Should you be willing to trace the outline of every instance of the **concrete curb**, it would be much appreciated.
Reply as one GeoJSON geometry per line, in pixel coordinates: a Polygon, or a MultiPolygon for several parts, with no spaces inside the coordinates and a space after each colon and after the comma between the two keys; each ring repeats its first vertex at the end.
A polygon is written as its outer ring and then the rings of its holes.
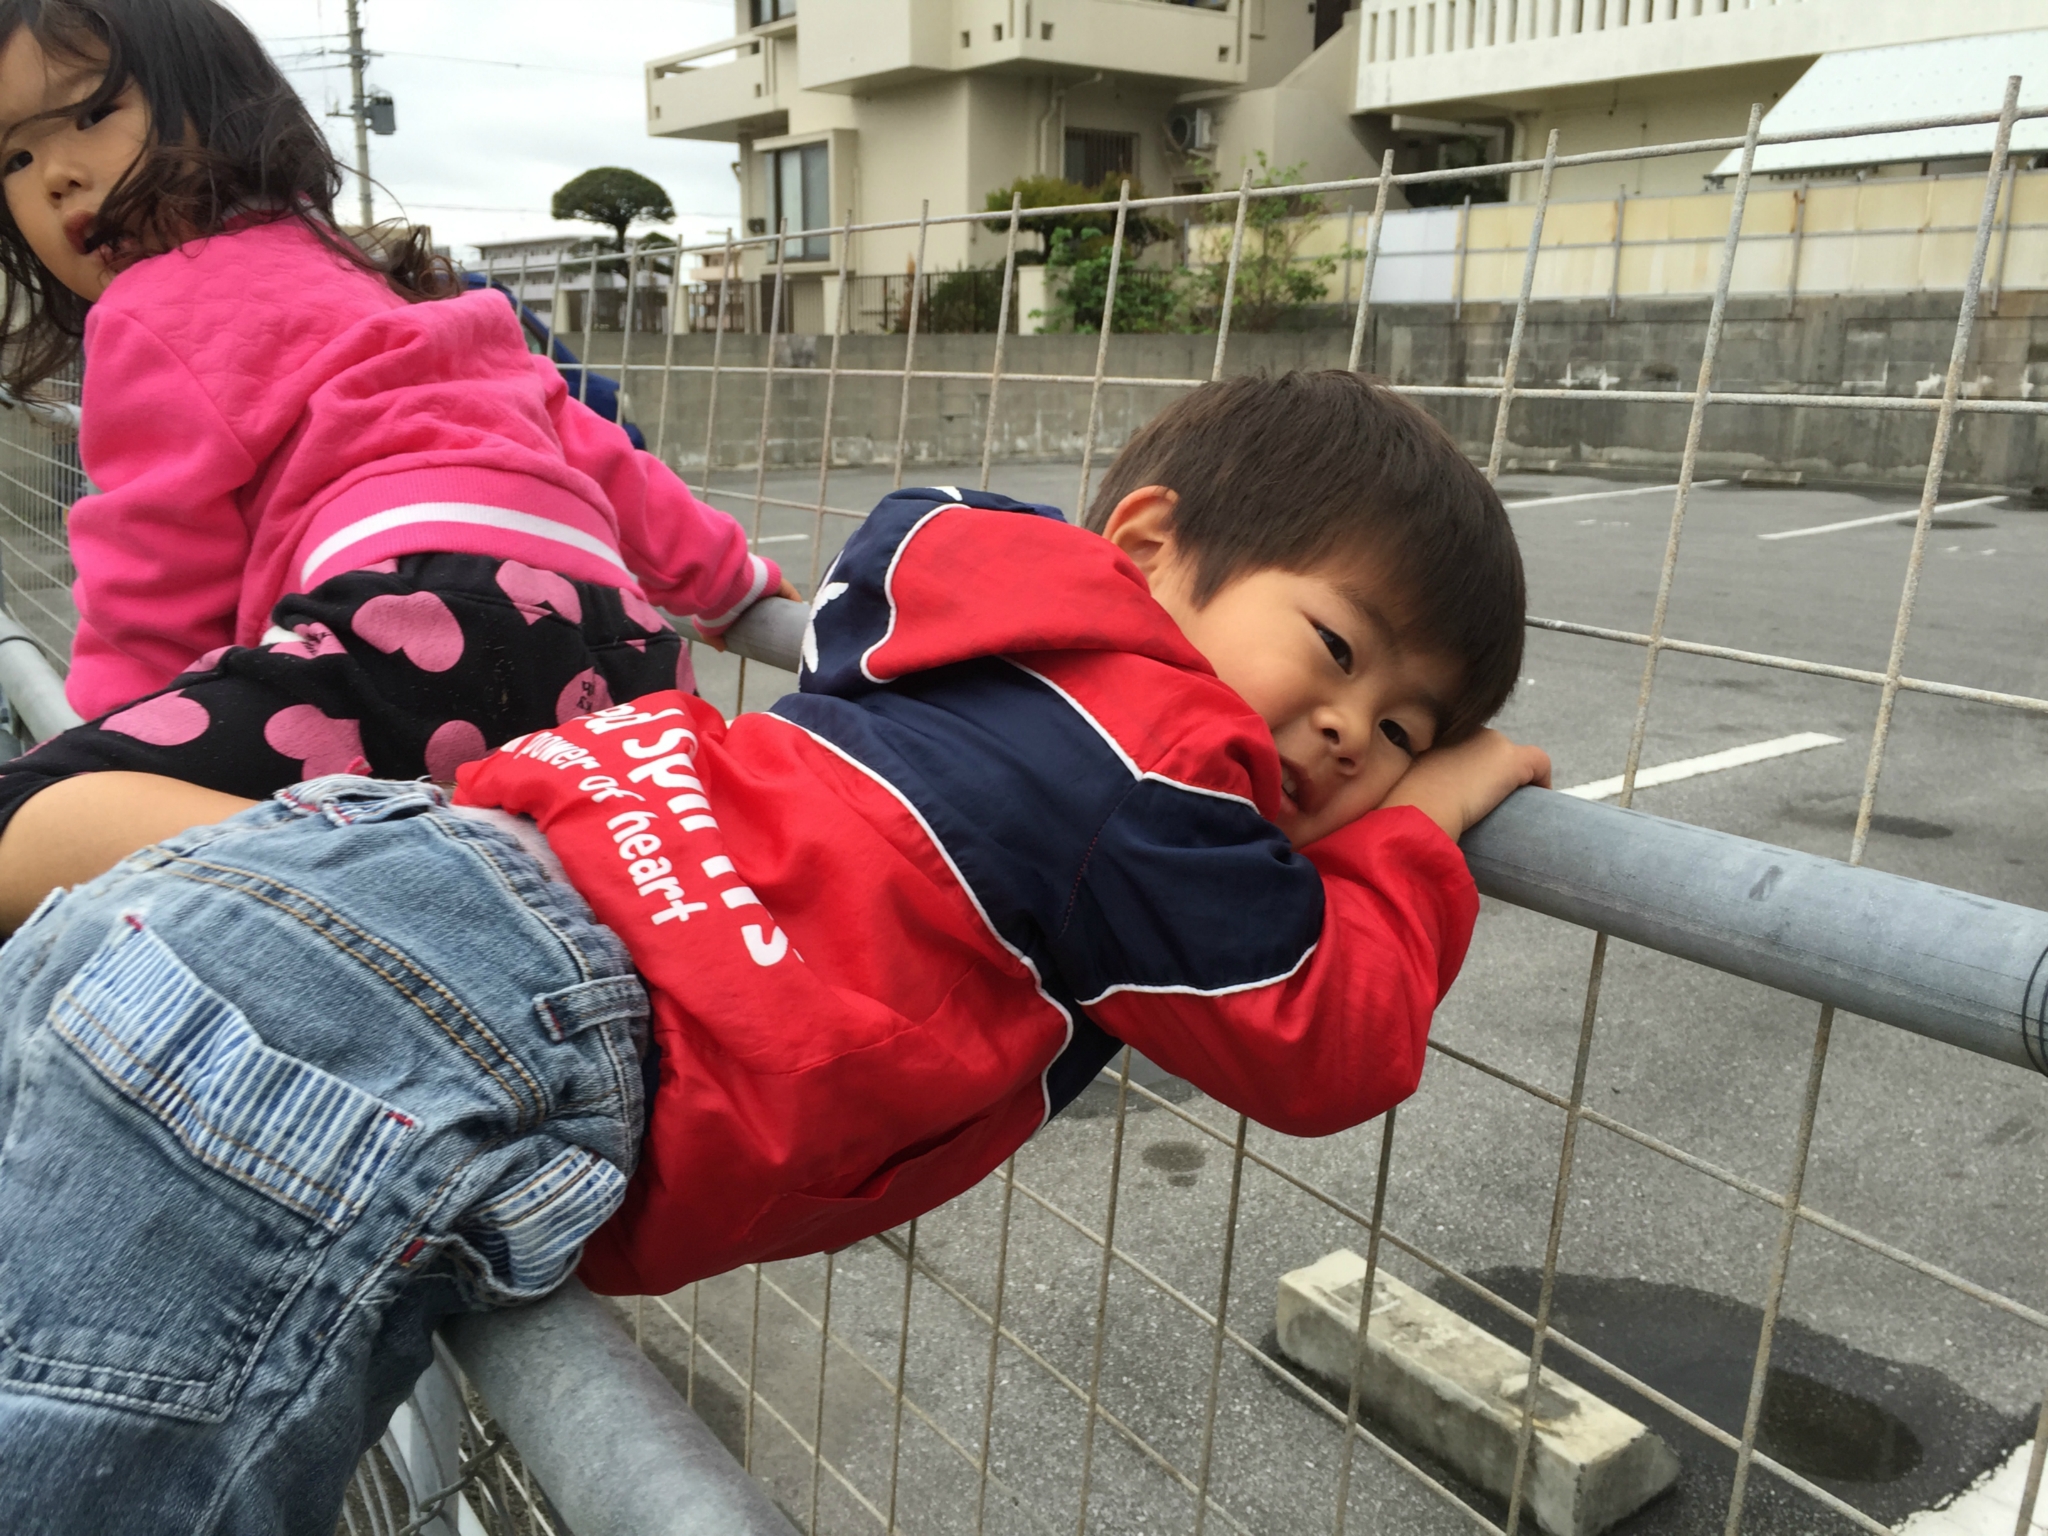
{"type": "MultiPolygon", "coordinates": [[[[1510,1489],[1529,1370],[1527,1356],[1382,1271],[1377,1274],[1360,1385],[1360,1404],[1404,1439],[1450,1465],[1471,1482],[1505,1499],[1510,1489]]],[[[1550,1536],[1596,1536],[1668,1489],[1678,1477],[1679,1460],[1663,1440],[1638,1421],[1547,1370],[1539,1385],[1531,1473],[1524,1487],[1528,1511],[1550,1536]]],[[[1340,1250],[1281,1278],[1275,1324],[1281,1351],[1326,1380],[1348,1385],[1357,1355],[1357,1322],[1366,1264],[1350,1250],[1340,1250]]]]}

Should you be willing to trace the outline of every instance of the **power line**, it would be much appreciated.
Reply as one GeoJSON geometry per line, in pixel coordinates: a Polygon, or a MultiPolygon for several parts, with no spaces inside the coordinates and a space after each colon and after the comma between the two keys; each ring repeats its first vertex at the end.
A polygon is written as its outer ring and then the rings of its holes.
{"type": "MultiPolygon", "coordinates": [[[[522,61],[513,61],[401,50],[365,50],[367,57],[416,59],[525,70],[572,73],[618,79],[625,69],[606,69],[522,61]]],[[[297,60],[333,59],[337,62],[322,62],[279,64],[280,69],[287,72],[338,68],[347,57],[347,50],[321,48],[316,50],[303,50],[280,56],[297,60]]]]}
{"type": "Polygon", "coordinates": [[[552,64],[546,64],[398,50],[382,50],[383,56],[418,59],[517,69],[528,69],[602,76],[616,79],[624,71],[552,64]]]}
{"type": "MultiPolygon", "coordinates": [[[[529,214],[552,217],[551,210],[541,208],[487,205],[454,205],[403,197],[402,201],[406,206],[439,211],[454,211],[529,214]]],[[[692,219],[736,219],[736,210],[707,211],[681,210],[674,217],[692,219]]]]}

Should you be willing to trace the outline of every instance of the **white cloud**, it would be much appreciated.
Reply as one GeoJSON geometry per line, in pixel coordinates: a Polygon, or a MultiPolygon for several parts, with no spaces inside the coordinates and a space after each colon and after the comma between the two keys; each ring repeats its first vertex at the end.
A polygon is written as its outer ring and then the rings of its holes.
{"type": "MultiPolygon", "coordinates": [[[[370,62],[368,82],[395,98],[398,132],[370,140],[379,219],[403,213],[433,226],[436,240],[463,253],[473,242],[569,231],[599,233],[595,226],[558,224],[546,213],[552,191],[577,173],[598,165],[624,165],[652,177],[668,191],[686,239],[704,239],[738,219],[732,145],[650,137],[645,131],[642,67],[647,59],[731,35],[735,13],[729,0],[436,0],[361,0],[366,46],[385,55],[370,62]]],[[[346,104],[350,87],[345,57],[314,57],[314,49],[345,49],[344,0],[228,0],[284,67],[316,116],[346,104]]],[[[325,120],[331,140],[345,164],[353,165],[352,126],[346,118],[325,120]]],[[[337,210],[353,219],[357,192],[351,176],[337,210]]]]}

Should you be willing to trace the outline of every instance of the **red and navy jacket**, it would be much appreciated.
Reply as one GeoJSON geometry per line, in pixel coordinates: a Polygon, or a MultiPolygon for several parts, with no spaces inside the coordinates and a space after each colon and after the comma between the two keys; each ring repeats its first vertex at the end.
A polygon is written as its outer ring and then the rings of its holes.
{"type": "Polygon", "coordinates": [[[820,585],[805,635],[798,693],[729,723],[698,698],[662,693],[519,739],[461,771],[460,799],[534,816],[580,891],[629,948],[652,995],[660,1068],[643,1156],[622,1209],[590,1242],[581,1273],[598,1291],[660,1293],[740,1264],[841,1247],[942,1204],[993,1171],[1128,1043],[1216,1099],[1284,1133],[1322,1135],[1375,1117],[1416,1088],[1431,1014],[1459,968],[1477,912],[1477,895],[1454,843],[1414,808],[1380,810],[1298,851],[1265,816],[1279,805],[1281,769],[1269,731],[1191,646],[1117,548],[1044,508],[941,487],[892,494],[856,533],[820,585]]]}

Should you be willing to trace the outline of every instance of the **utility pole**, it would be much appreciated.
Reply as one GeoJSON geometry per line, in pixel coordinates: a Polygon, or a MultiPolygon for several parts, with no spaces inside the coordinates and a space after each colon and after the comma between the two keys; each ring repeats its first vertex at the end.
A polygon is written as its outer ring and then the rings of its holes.
{"type": "Polygon", "coordinates": [[[367,53],[364,47],[359,11],[359,0],[347,0],[348,50],[352,96],[349,114],[353,121],[359,196],[360,223],[366,229],[374,222],[369,160],[369,105],[366,98],[364,78],[367,53]]]}

